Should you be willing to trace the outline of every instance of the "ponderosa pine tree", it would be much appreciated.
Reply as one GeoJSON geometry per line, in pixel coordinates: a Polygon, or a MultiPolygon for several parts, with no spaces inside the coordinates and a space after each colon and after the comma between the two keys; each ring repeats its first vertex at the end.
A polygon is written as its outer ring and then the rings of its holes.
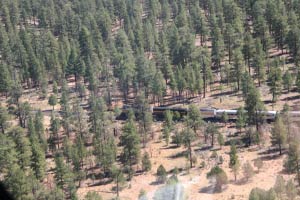
{"type": "Polygon", "coordinates": [[[299,57],[300,45],[299,47],[300,42],[300,38],[298,36],[300,32],[300,30],[298,26],[295,25],[294,24],[288,32],[286,37],[286,41],[290,54],[293,58],[294,60],[296,65],[300,64],[299,63],[299,57]]]}
{"type": "Polygon", "coordinates": [[[195,33],[200,35],[200,43],[202,47],[206,41],[209,31],[207,23],[205,17],[201,11],[201,8],[196,4],[195,6],[191,8],[191,13],[193,24],[193,26],[195,33]]]}
{"type": "Polygon", "coordinates": [[[245,101],[245,109],[247,112],[247,117],[249,125],[250,124],[255,124],[256,126],[257,131],[260,120],[261,117],[259,112],[263,110],[263,105],[260,99],[260,94],[258,90],[254,87],[251,87],[245,101]]]}
{"type": "Polygon", "coordinates": [[[76,133],[80,135],[81,138],[85,138],[88,131],[88,126],[86,113],[83,109],[80,104],[80,101],[77,99],[74,104],[72,108],[72,116],[71,118],[72,122],[71,122],[74,126],[76,133]]]}
{"type": "Polygon", "coordinates": [[[285,40],[287,33],[288,30],[287,15],[283,1],[278,1],[276,7],[276,11],[272,13],[275,17],[273,18],[276,18],[271,20],[273,21],[270,22],[272,26],[271,30],[274,31],[274,39],[278,47],[281,49],[282,53],[283,53],[285,43],[285,40]]]}
{"type": "Polygon", "coordinates": [[[166,110],[164,113],[164,127],[165,125],[168,129],[172,130],[174,125],[173,117],[173,113],[169,110],[166,110]]]}
{"type": "Polygon", "coordinates": [[[224,39],[226,47],[228,54],[228,60],[229,64],[231,64],[233,51],[234,47],[234,42],[235,34],[236,34],[232,25],[233,24],[226,24],[224,39]]]}
{"type": "Polygon", "coordinates": [[[282,87],[282,75],[281,70],[279,66],[279,61],[275,61],[274,66],[275,64],[275,66],[271,68],[269,76],[270,81],[269,86],[270,84],[270,91],[272,95],[272,101],[275,102],[276,102],[281,93],[282,87]]]}
{"type": "Polygon", "coordinates": [[[204,122],[201,115],[199,108],[193,104],[191,106],[190,104],[188,111],[186,119],[187,126],[193,129],[194,133],[196,134],[198,129],[204,124],[204,122]]]}
{"type": "Polygon", "coordinates": [[[31,190],[30,192],[31,189],[28,183],[29,180],[25,173],[24,169],[21,168],[17,165],[15,164],[11,166],[11,167],[8,174],[7,175],[5,180],[5,184],[9,187],[9,193],[10,191],[14,198],[19,199],[30,198],[31,190]]]}
{"type": "Polygon", "coordinates": [[[132,167],[132,165],[138,162],[140,155],[140,138],[138,134],[137,135],[137,131],[133,121],[131,120],[130,120],[124,125],[123,130],[123,132],[120,138],[120,145],[123,146],[123,151],[121,157],[122,161],[126,164],[128,164],[131,169],[132,167]]]}
{"type": "Polygon", "coordinates": [[[242,76],[241,85],[243,97],[243,99],[247,99],[246,98],[249,92],[252,87],[255,87],[254,83],[250,75],[247,71],[245,71],[242,76]]]}
{"type": "Polygon", "coordinates": [[[54,159],[55,163],[55,180],[58,187],[63,188],[64,184],[64,176],[66,173],[67,169],[66,169],[67,167],[65,163],[64,164],[64,159],[62,155],[61,154],[57,154],[54,159]]]}
{"type": "Polygon", "coordinates": [[[39,180],[43,180],[44,177],[46,172],[46,157],[43,149],[38,140],[38,138],[31,140],[31,149],[32,153],[31,160],[31,168],[33,169],[35,177],[39,180]]]}
{"type": "Polygon", "coordinates": [[[259,15],[254,21],[254,25],[253,23],[254,29],[254,36],[260,38],[263,48],[263,49],[266,53],[269,48],[270,42],[270,38],[268,30],[267,23],[264,17],[265,16],[259,15]]]}
{"type": "Polygon", "coordinates": [[[291,92],[290,91],[292,87],[293,82],[293,78],[288,69],[284,74],[282,78],[283,80],[283,86],[285,90],[286,88],[287,92],[291,92]]]}
{"type": "Polygon", "coordinates": [[[61,122],[59,118],[53,114],[51,116],[50,123],[50,127],[51,135],[49,139],[50,141],[50,148],[53,152],[54,149],[55,151],[57,147],[56,146],[56,142],[58,145],[58,149],[59,147],[60,140],[59,135],[59,130],[61,126],[61,122]]]}
{"type": "Polygon", "coordinates": [[[237,151],[235,144],[232,144],[230,150],[230,154],[229,152],[230,157],[229,166],[232,170],[234,174],[235,180],[236,182],[238,171],[239,173],[240,166],[240,162],[238,158],[237,151]]]}
{"type": "Polygon", "coordinates": [[[240,90],[240,86],[242,77],[243,72],[244,74],[245,69],[243,57],[241,51],[241,49],[239,48],[235,49],[234,48],[233,55],[233,61],[234,71],[235,79],[237,83],[237,90],[240,90]]]}
{"type": "Polygon", "coordinates": [[[288,152],[288,156],[284,164],[285,170],[290,173],[292,173],[296,172],[296,178],[298,182],[299,185],[300,181],[300,171],[299,173],[300,167],[300,156],[299,151],[300,153],[300,147],[299,142],[294,140],[290,142],[288,152]]]}
{"type": "Polygon", "coordinates": [[[221,63],[224,57],[224,40],[219,27],[213,27],[212,32],[212,49],[211,56],[213,65],[217,68],[221,70],[221,63]]]}
{"type": "Polygon", "coordinates": [[[254,45],[254,41],[252,35],[248,30],[245,34],[244,41],[243,50],[242,50],[244,57],[244,59],[248,67],[248,73],[251,74],[251,70],[250,66],[251,62],[251,58],[253,58],[253,55],[255,51],[254,45]]]}
{"type": "Polygon", "coordinates": [[[80,55],[86,64],[87,63],[89,58],[90,60],[93,52],[93,48],[91,36],[90,32],[87,27],[82,27],[82,28],[79,34],[79,39],[80,51],[80,55]]]}
{"type": "Polygon", "coordinates": [[[221,149],[222,149],[222,147],[225,143],[223,134],[219,133],[217,137],[217,139],[221,149]]]}
{"type": "Polygon", "coordinates": [[[215,124],[211,123],[208,123],[208,124],[205,131],[205,135],[206,135],[211,137],[211,147],[214,147],[215,137],[216,136],[219,134],[220,134],[218,128],[215,124]]]}
{"type": "Polygon", "coordinates": [[[54,108],[56,104],[57,104],[57,99],[56,95],[53,94],[49,97],[48,104],[52,106],[53,108],[52,110],[54,111],[54,108]]]}
{"type": "Polygon", "coordinates": [[[32,153],[31,148],[31,144],[29,140],[26,136],[25,130],[23,128],[16,126],[18,127],[13,127],[8,133],[13,139],[16,146],[17,157],[18,161],[18,165],[19,165],[21,169],[25,170],[29,165],[30,167],[32,153]]]}
{"type": "Polygon", "coordinates": [[[221,118],[222,122],[225,123],[225,127],[227,123],[229,119],[229,118],[228,114],[225,112],[223,112],[221,118]]]}
{"type": "Polygon", "coordinates": [[[18,104],[17,114],[19,121],[19,125],[23,128],[25,128],[27,124],[27,120],[28,120],[31,109],[32,109],[29,103],[29,102],[26,101],[26,102],[18,104]]]}
{"type": "Polygon", "coordinates": [[[188,153],[188,157],[190,164],[190,168],[194,167],[193,166],[192,149],[192,144],[195,138],[195,132],[190,128],[188,127],[183,129],[181,133],[182,137],[182,142],[185,146],[187,149],[188,153]]]}
{"type": "Polygon", "coordinates": [[[136,101],[136,105],[138,114],[137,119],[139,123],[139,126],[142,137],[143,145],[143,147],[145,147],[148,139],[148,135],[151,131],[153,120],[152,114],[150,110],[150,106],[144,94],[145,93],[142,93],[138,95],[136,101]]]}
{"type": "Polygon", "coordinates": [[[11,77],[10,75],[8,66],[6,65],[2,62],[0,64],[0,93],[7,95],[10,90],[11,86],[12,86],[12,82],[11,77]]]}
{"type": "Polygon", "coordinates": [[[236,126],[239,130],[241,133],[242,129],[243,127],[244,129],[247,123],[247,114],[243,107],[240,107],[237,112],[237,115],[236,126]]]}
{"type": "Polygon", "coordinates": [[[116,185],[116,187],[117,199],[119,196],[119,192],[123,186],[125,182],[124,174],[123,174],[122,170],[114,166],[113,166],[111,170],[113,178],[114,178],[114,181],[116,185]]]}
{"type": "Polygon", "coordinates": [[[272,141],[273,145],[278,145],[278,148],[281,156],[282,153],[282,150],[286,144],[287,140],[287,129],[285,125],[282,120],[281,116],[279,114],[276,118],[273,129],[272,130],[272,141]]]}
{"type": "Polygon", "coordinates": [[[117,156],[117,147],[113,138],[110,138],[105,142],[102,141],[97,138],[98,139],[94,139],[94,145],[93,143],[94,149],[94,154],[96,157],[96,162],[98,162],[103,170],[106,176],[109,172],[111,168],[116,160],[117,156]]]}
{"type": "Polygon", "coordinates": [[[33,120],[34,126],[35,131],[42,148],[44,151],[45,153],[47,150],[47,142],[45,134],[44,122],[44,118],[41,110],[38,110],[38,111],[35,115],[33,120]]]}
{"type": "Polygon", "coordinates": [[[65,83],[63,83],[62,90],[61,98],[59,103],[61,107],[62,113],[62,126],[64,130],[68,137],[70,137],[70,133],[72,128],[71,127],[72,116],[71,109],[69,102],[69,95],[67,89],[67,87],[65,83]]]}
{"type": "Polygon", "coordinates": [[[162,74],[160,70],[158,71],[157,71],[152,81],[151,88],[153,96],[154,103],[159,103],[159,105],[163,104],[163,97],[166,91],[166,87],[164,79],[162,74]]]}
{"type": "Polygon", "coordinates": [[[201,71],[202,71],[203,87],[203,96],[205,99],[206,95],[207,87],[209,83],[212,79],[212,75],[211,62],[209,58],[209,53],[207,48],[202,48],[198,51],[200,52],[196,51],[195,60],[200,63],[201,71]]]}
{"type": "Polygon", "coordinates": [[[1,106],[0,107],[0,127],[2,134],[5,134],[5,130],[7,129],[8,123],[9,115],[6,109],[7,108],[5,108],[1,106]]]}
{"type": "Polygon", "coordinates": [[[163,127],[163,132],[162,133],[164,138],[166,142],[166,146],[170,145],[169,144],[170,134],[171,130],[166,126],[163,127]]]}
{"type": "Polygon", "coordinates": [[[137,73],[135,79],[136,79],[134,83],[136,85],[137,89],[143,90],[144,92],[145,97],[149,97],[148,96],[150,92],[152,81],[155,74],[155,67],[153,63],[145,58],[144,53],[143,51],[142,55],[139,55],[136,60],[136,62],[137,70],[136,68],[137,73]]]}
{"type": "Polygon", "coordinates": [[[87,154],[87,150],[85,146],[85,144],[83,138],[82,139],[79,135],[79,137],[77,137],[76,142],[76,154],[77,154],[80,161],[81,169],[83,169],[84,165],[84,161],[86,158],[87,154]]]}
{"type": "Polygon", "coordinates": [[[253,66],[255,70],[256,76],[258,80],[259,86],[261,86],[261,82],[264,80],[265,76],[265,53],[263,51],[262,46],[260,40],[256,40],[255,43],[255,53],[253,59],[253,66]]]}
{"type": "Polygon", "coordinates": [[[114,62],[115,68],[115,74],[118,79],[119,79],[121,87],[125,101],[127,101],[127,97],[129,92],[129,88],[135,73],[135,63],[131,48],[126,33],[123,31],[119,31],[119,32],[116,38],[116,44],[117,54],[114,62]]]}
{"type": "Polygon", "coordinates": [[[17,165],[18,159],[18,154],[16,148],[16,144],[14,140],[10,137],[6,135],[2,134],[0,134],[0,143],[2,147],[1,149],[0,147],[0,171],[5,174],[9,172],[7,171],[10,171],[12,166],[17,165]]]}

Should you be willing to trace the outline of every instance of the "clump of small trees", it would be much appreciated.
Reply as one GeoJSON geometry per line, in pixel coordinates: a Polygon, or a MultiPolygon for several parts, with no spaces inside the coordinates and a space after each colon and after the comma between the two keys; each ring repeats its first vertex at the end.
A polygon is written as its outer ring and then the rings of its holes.
{"type": "Polygon", "coordinates": [[[262,200],[271,199],[269,200],[284,199],[292,200],[296,199],[298,191],[295,184],[292,180],[285,181],[283,177],[279,175],[278,177],[277,175],[276,181],[274,185],[271,189],[267,190],[259,189],[261,188],[256,188],[252,189],[249,196],[249,200],[262,200]]]}
{"type": "Polygon", "coordinates": [[[216,192],[221,192],[222,190],[223,185],[226,185],[228,183],[228,179],[227,175],[223,169],[218,166],[213,167],[210,171],[210,172],[207,173],[207,178],[213,178],[213,179],[215,182],[215,188],[214,188],[216,192]]]}
{"type": "Polygon", "coordinates": [[[156,171],[157,177],[157,182],[160,183],[165,183],[167,179],[167,172],[163,165],[160,165],[157,169],[157,173],[156,171]]]}

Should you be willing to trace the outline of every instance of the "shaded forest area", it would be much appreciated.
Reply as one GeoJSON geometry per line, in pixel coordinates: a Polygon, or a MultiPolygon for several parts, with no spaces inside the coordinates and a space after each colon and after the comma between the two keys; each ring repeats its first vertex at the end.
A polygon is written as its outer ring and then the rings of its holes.
{"type": "MultiPolygon", "coordinates": [[[[242,129],[249,125],[255,125],[258,131],[261,119],[254,113],[265,108],[260,98],[259,88],[267,84],[274,104],[283,92],[299,91],[300,86],[300,1],[294,0],[98,0],[1,0],[0,5],[0,90],[2,97],[0,112],[0,177],[16,199],[77,199],[77,189],[86,178],[104,181],[115,181],[117,197],[124,181],[131,179],[137,171],[135,166],[141,164],[143,171],[148,171],[151,166],[148,153],[141,155],[141,150],[151,138],[152,116],[148,108],[151,104],[160,105],[179,102],[196,97],[206,98],[209,90],[216,83],[221,87],[231,88],[233,92],[242,94],[248,116],[243,116],[244,111],[239,112],[238,128],[242,129]],[[43,112],[32,107],[30,102],[22,100],[28,91],[33,91],[42,99],[47,99],[49,105],[53,106],[49,127],[45,127],[43,112]],[[126,122],[118,132],[115,128],[115,118],[121,110],[111,108],[120,101],[138,105],[138,113],[136,117],[130,112],[126,122]],[[271,54],[270,49],[278,49],[279,56],[271,54]],[[49,174],[53,174],[53,181],[47,179],[49,174]],[[71,82],[75,83],[74,89],[68,86],[71,82]]],[[[203,123],[196,107],[190,106],[191,110],[184,121],[185,127],[180,134],[173,136],[175,143],[186,146],[191,169],[193,167],[192,144],[203,123]]],[[[163,133],[168,145],[177,118],[166,112],[163,133]]],[[[204,134],[206,143],[209,136],[214,147],[214,136],[220,135],[213,126],[209,125],[204,134]]],[[[287,142],[281,131],[275,132],[275,143],[281,149],[287,142]]],[[[293,153],[293,172],[298,171],[299,154],[293,153]]],[[[158,178],[165,183],[166,176],[162,166],[158,178]]],[[[100,199],[97,193],[88,193],[87,199],[100,199]]],[[[283,129],[282,118],[278,118],[278,129],[283,129]]],[[[296,152],[300,144],[296,143],[289,147],[296,152]]],[[[224,173],[220,169],[216,168],[213,172],[224,173]]]]}

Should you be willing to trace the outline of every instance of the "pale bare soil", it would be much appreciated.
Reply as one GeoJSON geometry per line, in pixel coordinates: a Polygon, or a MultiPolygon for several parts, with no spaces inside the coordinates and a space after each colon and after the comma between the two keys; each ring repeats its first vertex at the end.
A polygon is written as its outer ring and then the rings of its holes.
{"type": "MultiPolygon", "coordinates": [[[[212,151],[210,150],[206,150],[202,151],[199,144],[196,142],[193,148],[197,157],[197,163],[195,167],[188,172],[186,171],[181,172],[178,176],[179,180],[183,185],[188,199],[192,200],[201,199],[205,200],[216,199],[233,199],[244,200],[248,199],[249,194],[252,188],[257,187],[265,189],[269,189],[274,185],[277,175],[283,175],[286,180],[295,177],[285,174],[283,171],[283,160],[285,156],[277,157],[274,159],[269,159],[270,156],[279,154],[277,152],[270,154],[266,153],[269,149],[270,144],[266,141],[265,146],[254,146],[250,148],[239,148],[239,159],[242,165],[249,160],[253,166],[253,160],[259,157],[263,159],[264,165],[258,174],[256,167],[254,167],[256,172],[254,177],[247,182],[244,178],[243,173],[241,169],[236,182],[234,180],[234,176],[228,166],[229,164],[229,155],[230,147],[226,146],[219,150],[219,146],[215,146],[214,150],[217,150],[219,156],[223,157],[224,161],[221,167],[227,172],[229,183],[221,193],[213,193],[213,184],[206,178],[206,174],[215,163],[214,159],[210,158],[212,151]],[[201,161],[205,161],[206,167],[201,170],[200,166],[201,161]]],[[[156,137],[154,141],[149,142],[147,146],[143,151],[147,151],[151,155],[152,169],[150,172],[135,176],[121,192],[120,195],[121,199],[138,199],[139,190],[145,190],[149,199],[153,196],[156,190],[164,185],[156,183],[156,170],[160,164],[163,164],[167,171],[169,171],[176,167],[180,169],[186,169],[188,165],[188,160],[184,157],[174,158],[174,156],[185,150],[184,147],[176,148],[171,148],[175,145],[172,144],[166,147],[165,142],[160,140],[156,137]]],[[[78,193],[81,199],[89,191],[96,191],[105,199],[111,199],[117,195],[111,190],[115,186],[114,182],[109,184],[90,187],[86,186],[79,189],[78,193]]],[[[221,129],[224,134],[232,133],[233,134],[236,130],[233,128],[226,128],[221,129]]]]}
{"type": "MultiPolygon", "coordinates": [[[[216,162],[209,158],[212,152],[209,150],[202,151],[199,142],[195,142],[193,148],[197,157],[197,165],[187,173],[188,160],[184,157],[177,157],[175,156],[185,151],[185,147],[173,148],[173,143],[167,147],[164,140],[159,139],[161,132],[161,122],[156,122],[153,126],[153,131],[155,134],[155,139],[148,142],[147,147],[141,150],[150,154],[152,166],[152,170],[149,172],[135,175],[133,179],[126,184],[120,195],[121,199],[137,199],[141,189],[145,190],[150,200],[156,190],[164,185],[156,183],[156,170],[161,163],[169,172],[176,167],[183,170],[178,176],[179,180],[183,185],[188,199],[195,200],[202,199],[206,200],[215,199],[231,199],[246,200],[252,188],[257,187],[268,189],[272,187],[278,174],[283,175],[286,180],[294,177],[294,175],[288,175],[283,172],[283,162],[285,155],[280,157],[264,159],[264,165],[260,172],[256,174],[250,181],[244,182],[242,170],[238,176],[238,181],[234,183],[234,176],[228,166],[229,158],[229,146],[224,146],[221,150],[217,150],[219,156],[222,156],[224,160],[222,167],[226,172],[230,182],[221,193],[213,193],[213,184],[206,177],[207,173],[216,162]],[[204,160],[207,166],[203,169],[200,168],[200,163],[204,160]]],[[[222,109],[234,109],[244,105],[241,94],[232,93],[230,88],[225,88],[221,91],[217,89],[218,85],[213,85],[212,90],[207,92],[207,98],[204,99],[199,97],[192,99],[190,103],[195,103],[200,107],[214,107],[222,109]]],[[[95,180],[93,186],[93,181],[89,179],[83,182],[78,190],[78,195],[82,200],[88,191],[96,191],[105,199],[110,199],[116,196],[113,190],[115,184],[112,182],[100,185],[99,180],[95,180]]],[[[29,91],[23,96],[22,101],[28,101],[34,109],[41,109],[45,115],[44,119],[45,127],[49,129],[50,120],[52,107],[48,105],[48,99],[39,99],[37,94],[33,91],[29,91]]],[[[239,148],[239,157],[242,164],[247,161],[253,162],[256,158],[271,156],[267,154],[258,155],[266,151],[271,147],[268,140],[263,147],[239,148]]],[[[278,101],[274,106],[274,110],[281,110],[284,103],[287,102],[293,109],[298,110],[299,101],[297,92],[289,92],[291,93],[281,95],[278,101]]],[[[47,159],[48,174],[45,183],[49,187],[53,187],[54,183],[53,174],[54,164],[53,159],[47,159]]],[[[271,96],[266,85],[260,88],[262,100],[270,102],[271,96]]],[[[229,124],[220,130],[225,135],[234,134],[236,131],[233,124],[229,124]]],[[[269,110],[273,109],[271,103],[267,103],[265,107],[269,110]]],[[[265,134],[269,135],[270,126],[269,124],[265,134]]],[[[187,106],[187,104],[177,104],[174,106],[187,106]]],[[[142,166],[135,166],[135,170],[139,170],[142,166]]],[[[75,87],[72,81],[68,86],[75,87]]],[[[55,111],[59,110],[59,106],[55,106],[55,111]]],[[[119,128],[121,122],[116,122],[119,128]]],[[[222,127],[225,124],[218,124],[222,127]]],[[[215,149],[220,148],[216,145],[215,149]]],[[[2,98],[2,102],[6,99],[2,98]]]]}
{"type": "MultiPolygon", "coordinates": [[[[197,163],[195,167],[187,172],[188,160],[184,157],[177,157],[175,156],[185,151],[185,147],[174,148],[173,144],[166,146],[165,141],[158,138],[161,134],[161,122],[155,122],[153,126],[153,131],[156,139],[148,141],[147,147],[141,150],[150,154],[152,166],[152,170],[149,172],[135,175],[133,179],[125,185],[120,194],[121,199],[130,200],[137,199],[141,189],[145,190],[150,200],[156,190],[164,185],[156,183],[156,170],[161,163],[169,172],[176,167],[183,170],[178,176],[179,180],[183,185],[188,199],[193,200],[227,199],[246,200],[252,188],[257,187],[268,189],[273,186],[277,175],[283,175],[286,180],[294,177],[294,175],[288,175],[283,172],[283,161],[286,155],[279,157],[270,158],[271,155],[265,153],[270,147],[269,137],[270,125],[268,125],[265,134],[268,138],[263,146],[256,146],[249,148],[239,148],[239,156],[241,165],[249,160],[253,166],[253,160],[261,156],[264,161],[264,165],[260,172],[256,172],[255,176],[248,182],[244,181],[242,170],[238,176],[238,181],[235,183],[233,174],[228,166],[229,158],[229,146],[224,146],[221,150],[217,145],[216,148],[219,156],[222,156],[224,160],[222,167],[226,172],[229,179],[229,183],[221,193],[213,193],[213,184],[206,177],[207,173],[215,163],[214,160],[209,158],[211,154],[211,150],[201,150],[201,146],[198,141],[194,143],[193,149],[197,158],[197,163]],[[207,166],[203,169],[200,168],[200,163],[204,160],[207,166]]],[[[221,109],[235,109],[244,105],[241,93],[235,93],[233,88],[229,85],[228,87],[224,86],[221,91],[218,82],[209,87],[205,100],[199,96],[191,99],[189,103],[194,103],[200,107],[213,107],[221,109]]],[[[290,106],[292,110],[300,110],[300,94],[294,90],[288,94],[284,91],[274,106],[271,101],[272,96],[269,92],[269,87],[263,84],[259,89],[261,96],[267,110],[281,110],[285,102],[290,106]]],[[[93,181],[89,179],[82,183],[78,191],[78,196],[82,199],[88,191],[95,191],[101,195],[104,199],[110,199],[116,196],[115,192],[113,191],[114,183],[100,184],[99,180],[93,181]]],[[[48,99],[39,99],[38,95],[36,90],[27,90],[20,101],[28,101],[34,110],[41,109],[44,114],[44,118],[45,128],[49,129],[51,113],[52,107],[48,105],[48,99]]],[[[47,163],[48,175],[44,182],[50,188],[54,186],[53,171],[55,166],[52,158],[48,158],[47,163]]],[[[224,136],[237,132],[233,124],[229,124],[220,130],[224,136]]],[[[188,106],[187,102],[183,103],[177,103],[172,106],[188,106]]],[[[274,48],[271,56],[275,56],[279,53],[274,48]]],[[[1,97],[1,104],[5,105],[6,98],[1,97]]],[[[293,65],[289,64],[284,67],[285,71],[288,67],[292,69],[293,65]]],[[[114,126],[121,127],[121,122],[115,122],[114,126]]],[[[69,87],[74,89],[74,82],[70,82],[69,87]]],[[[142,166],[135,166],[135,170],[139,170],[142,166]]],[[[61,108],[57,105],[55,108],[56,112],[61,108]]],[[[294,131],[298,130],[297,126],[293,126],[294,131]]],[[[118,107],[122,105],[122,103],[117,102],[118,107]]],[[[231,137],[226,137],[227,141],[231,137]]],[[[166,99],[171,97],[169,94],[166,99]]],[[[219,124],[221,127],[225,124],[219,124]]],[[[153,56],[149,53],[149,57],[153,56]]]]}

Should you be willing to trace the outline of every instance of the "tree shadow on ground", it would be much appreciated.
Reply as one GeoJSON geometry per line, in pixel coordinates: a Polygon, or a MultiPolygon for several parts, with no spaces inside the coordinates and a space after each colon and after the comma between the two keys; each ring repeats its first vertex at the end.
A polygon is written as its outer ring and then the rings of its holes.
{"type": "Polygon", "coordinates": [[[176,158],[185,157],[187,155],[187,151],[184,151],[180,152],[170,156],[168,157],[173,159],[176,158]]]}
{"type": "Polygon", "coordinates": [[[282,99],[282,101],[291,101],[295,100],[300,99],[300,95],[296,95],[296,96],[287,97],[282,99]]]}
{"type": "Polygon", "coordinates": [[[269,148],[264,151],[259,152],[258,155],[262,155],[273,154],[279,151],[278,150],[277,148],[269,148]]]}
{"type": "Polygon", "coordinates": [[[88,185],[88,187],[92,187],[97,186],[106,185],[111,183],[114,181],[111,179],[105,179],[107,180],[103,180],[96,182],[95,180],[95,183],[88,185]]]}
{"type": "Polygon", "coordinates": [[[237,91],[223,91],[225,92],[221,92],[216,94],[212,94],[211,97],[218,97],[226,95],[231,95],[232,96],[237,95],[236,92],[237,91]]]}
{"type": "Polygon", "coordinates": [[[170,146],[166,146],[161,149],[163,149],[167,150],[168,149],[176,149],[180,147],[181,146],[173,145],[168,145],[170,146]]]}
{"type": "Polygon", "coordinates": [[[266,161],[271,160],[275,160],[283,156],[283,153],[281,156],[278,152],[278,154],[273,154],[265,156],[259,157],[262,159],[260,160],[266,161]]]}
{"type": "Polygon", "coordinates": [[[202,148],[194,149],[195,152],[200,151],[207,151],[211,149],[212,147],[210,145],[206,146],[208,145],[201,147],[202,148]]]}
{"type": "Polygon", "coordinates": [[[199,193],[203,193],[210,194],[216,193],[215,192],[214,193],[215,189],[214,185],[210,185],[205,187],[204,187],[199,190],[199,193]]]}
{"type": "Polygon", "coordinates": [[[155,186],[163,184],[163,183],[160,182],[155,180],[156,181],[151,182],[150,185],[155,186]]]}
{"type": "Polygon", "coordinates": [[[235,185],[242,185],[246,184],[250,182],[250,180],[248,180],[245,178],[238,178],[238,176],[236,181],[234,180],[229,181],[230,184],[235,185]]]}

